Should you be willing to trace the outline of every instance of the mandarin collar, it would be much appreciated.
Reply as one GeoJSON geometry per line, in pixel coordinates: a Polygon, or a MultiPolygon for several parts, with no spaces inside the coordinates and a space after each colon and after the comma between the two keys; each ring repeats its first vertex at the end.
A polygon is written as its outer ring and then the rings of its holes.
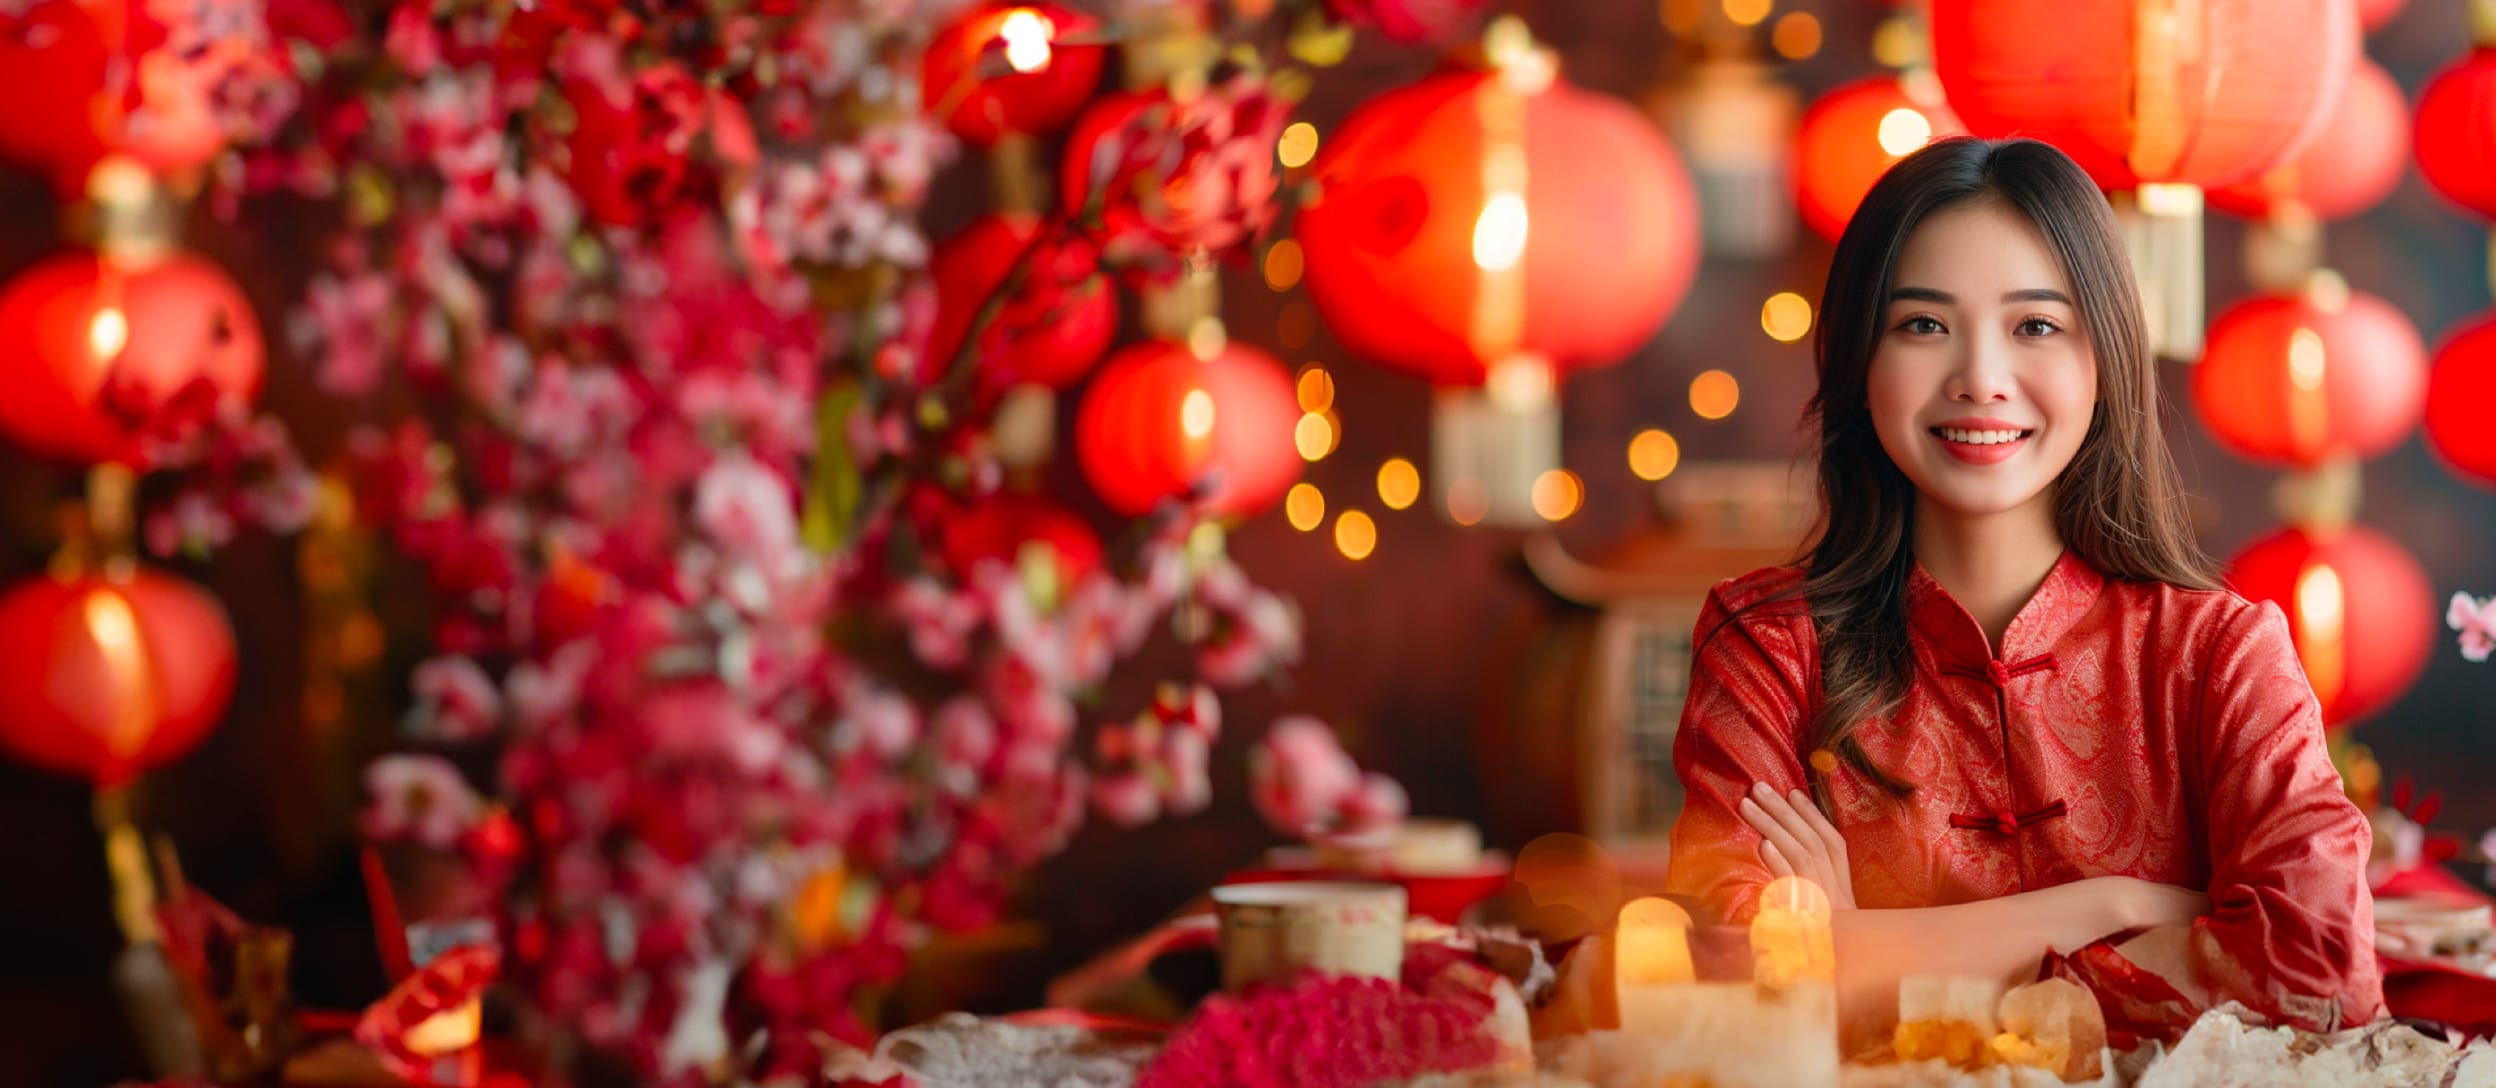
{"type": "Polygon", "coordinates": [[[2050,656],[2053,647],[2091,609],[2103,585],[2104,575],[2067,546],[2038,589],[2013,617],[2005,632],[2001,648],[1989,648],[1985,633],[1973,616],[1916,562],[1905,593],[1910,626],[1940,663],[1982,667],[1989,661],[2015,663],[2050,656]]]}

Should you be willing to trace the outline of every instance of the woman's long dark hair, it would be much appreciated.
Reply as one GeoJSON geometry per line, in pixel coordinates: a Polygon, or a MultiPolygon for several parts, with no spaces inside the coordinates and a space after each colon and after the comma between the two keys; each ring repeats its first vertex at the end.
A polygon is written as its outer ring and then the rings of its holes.
{"type": "Polygon", "coordinates": [[[1831,776],[1841,763],[1898,797],[1915,787],[1872,763],[1855,734],[1865,724],[1893,713],[1908,688],[1911,664],[1904,597],[1913,565],[1910,528],[1918,492],[1881,446],[1866,404],[1867,375],[1883,333],[1896,264],[1913,230],[1932,213],[1982,199],[1999,200],[2033,220],[2067,277],[2096,360],[2100,403],[2075,457],[2055,483],[2054,517],[2062,542],[2108,577],[2216,589],[2215,567],[2194,540],[2179,478],[2161,431],[2158,386],[2134,277],[2111,208],[2086,173],[2061,151],[2034,140],[1986,141],[1961,138],[1934,143],[1899,162],[1872,188],[1840,238],[1822,298],[1816,348],[1819,385],[1805,418],[1815,428],[1822,516],[1799,589],[1814,622],[1820,654],[1821,697],[1802,751],[1824,808],[1831,776]]]}

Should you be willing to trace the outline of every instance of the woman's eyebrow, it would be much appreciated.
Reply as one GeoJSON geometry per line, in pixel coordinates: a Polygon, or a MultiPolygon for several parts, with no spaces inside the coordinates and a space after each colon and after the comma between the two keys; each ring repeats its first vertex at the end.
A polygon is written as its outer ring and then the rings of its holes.
{"type": "Polygon", "coordinates": [[[2058,290],[2047,288],[2032,288],[2008,292],[2002,296],[2003,303],[2034,302],[2051,302],[2074,306],[2073,300],[2064,293],[2058,290]]]}
{"type": "MultiPolygon", "coordinates": [[[[2048,288],[2031,288],[2007,292],[2000,298],[2004,304],[2027,302],[2053,302],[2065,305],[2075,305],[2069,296],[2059,290],[2048,288]]],[[[1894,289],[1888,301],[1922,301],[1945,305],[1954,305],[1957,301],[1955,295],[1929,287],[1908,286],[1894,289]]]]}

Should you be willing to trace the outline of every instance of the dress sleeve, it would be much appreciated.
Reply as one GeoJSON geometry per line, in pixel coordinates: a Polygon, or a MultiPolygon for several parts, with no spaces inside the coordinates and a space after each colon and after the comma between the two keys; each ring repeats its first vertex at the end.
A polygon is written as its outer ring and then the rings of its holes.
{"type": "MultiPolygon", "coordinates": [[[[2213,1004],[2233,1000],[2282,1024],[2321,1032],[2367,1023],[2384,1015],[2380,973],[2373,947],[2372,903],[2364,871],[2373,836],[2362,813],[2347,797],[2329,759],[2318,705],[2277,607],[2266,603],[2246,610],[2217,639],[2202,679],[2199,778],[2210,863],[2212,914],[2196,920],[2185,939],[2168,945],[2184,962],[2156,965],[2162,972],[2186,971],[2193,990],[2213,1004]]],[[[2088,980],[2110,1010],[2146,996],[2164,985],[2099,948],[2103,970],[2088,980]]]]}
{"type": "Polygon", "coordinates": [[[1809,702],[1803,696],[1803,665],[1787,621],[1754,613],[1730,620],[1722,585],[1711,593],[1697,621],[1690,678],[1673,752],[1674,767],[1685,791],[1684,808],[1673,829],[1666,891],[1696,904],[1704,922],[1740,925],[1755,911],[1757,895],[1772,876],[1757,854],[1762,837],[1742,820],[1737,807],[1754,783],[1766,781],[1781,791],[1808,788],[1798,749],[1809,702]]]}

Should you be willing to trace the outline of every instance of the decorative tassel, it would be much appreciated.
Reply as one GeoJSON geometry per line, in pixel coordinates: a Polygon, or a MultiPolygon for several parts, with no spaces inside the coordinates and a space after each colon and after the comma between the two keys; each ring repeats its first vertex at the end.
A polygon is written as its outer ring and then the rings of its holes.
{"type": "Polygon", "coordinates": [[[2115,198],[2115,205],[2139,284],[2153,353],[2180,361],[2198,358],[2202,348],[2205,319],[2203,212],[2203,194],[2200,187],[2186,184],[2149,184],[2115,198]]]}
{"type": "Polygon", "coordinates": [[[2313,274],[2321,267],[2323,234],[2320,222],[2303,206],[2291,203],[2278,205],[2270,216],[2252,224],[2247,231],[2242,264],[2250,286],[2262,293],[2287,293],[2305,288],[2313,274]]]}
{"type": "Polygon", "coordinates": [[[1561,458],[1560,424],[1554,373],[1540,356],[1519,355],[1494,368],[1484,388],[1440,388],[1434,401],[1432,442],[1433,474],[1441,514],[1458,525],[1490,524],[1517,527],[1536,527],[1544,524],[1532,501],[1533,484],[1545,473],[1559,467],[1561,458]]]}

